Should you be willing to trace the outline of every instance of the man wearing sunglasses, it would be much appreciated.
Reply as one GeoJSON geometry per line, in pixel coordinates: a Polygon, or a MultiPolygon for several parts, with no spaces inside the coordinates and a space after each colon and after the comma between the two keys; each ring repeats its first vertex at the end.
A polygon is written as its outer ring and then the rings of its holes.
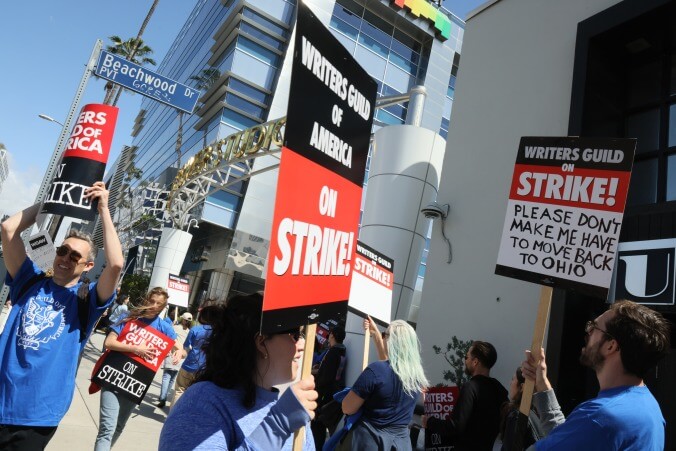
{"type": "Polygon", "coordinates": [[[579,404],[566,419],[562,413],[548,379],[544,351],[538,357],[527,352],[527,358],[522,365],[523,376],[536,382],[533,403],[538,412],[547,436],[528,449],[547,450],[615,450],[660,451],[664,450],[665,432],[665,421],[657,402],[644,383],[643,378],[670,349],[670,332],[668,323],[661,314],[645,306],[629,301],[619,301],[594,320],[587,323],[585,329],[585,346],[581,349],[580,362],[596,372],[600,388],[597,397],[579,404]]]}
{"type": "Polygon", "coordinates": [[[57,249],[51,278],[44,277],[39,269],[27,255],[20,234],[34,224],[41,206],[37,204],[13,215],[2,223],[1,235],[7,274],[6,284],[10,287],[10,297],[14,304],[4,332],[0,337],[0,449],[25,450],[40,450],[45,448],[70,405],[73,396],[78,358],[88,335],[101,314],[114,300],[115,289],[123,266],[123,257],[120,242],[114,228],[108,206],[108,191],[102,182],[97,182],[85,191],[85,197],[91,202],[98,199],[98,211],[102,225],[106,265],[97,282],[90,284],[89,291],[81,289],[80,276],[94,266],[95,248],[89,236],[73,230],[57,249]]]}

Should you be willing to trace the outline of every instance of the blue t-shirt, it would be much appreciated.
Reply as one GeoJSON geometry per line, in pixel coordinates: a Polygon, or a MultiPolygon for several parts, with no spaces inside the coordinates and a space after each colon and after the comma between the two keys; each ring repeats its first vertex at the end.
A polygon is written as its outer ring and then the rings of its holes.
{"type": "MultiPolygon", "coordinates": [[[[4,331],[0,336],[0,424],[53,427],[58,425],[70,406],[75,386],[78,356],[85,343],[80,343],[80,327],[77,293],[81,283],[68,288],[57,285],[51,278],[45,278],[31,286],[22,297],[18,298],[21,288],[35,275],[42,271],[27,257],[13,278],[7,273],[6,283],[10,288],[10,297],[13,303],[4,331]]],[[[102,313],[114,301],[114,293],[102,307],[97,305],[96,282],[89,286],[89,315],[87,323],[88,334],[102,313]]]]}
{"type": "Polygon", "coordinates": [[[205,354],[202,348],[206,343],[207,338],[211,335],[212,330],[210,326],[201,325],[197,325],[190,330],[184,343],[184,349],[188,352],[185,360],[181,368],[186,371],[193,373],[200,369],[205,364],[206,358],[205,354]]]}
{"type": "Polygon", "coordinates": [[[409,425],[412,419],[418,393],[414,396],[407,394],[404,390],[401,380],[392,369],[389,361],[377,361],[370,364],[361,374],[351,389],[360,397],[365,400],[362,409],[362,418],[375,426],[381,426],[409,425]]]}
{"type": "MultiPolygon", "coordinates": [[[[157,330],[167,336],[173,340],[176,340],[177,335],[172,325],[167,322],[163,319],[158,316],[151,318],[139,318],[136,320],[144,323],[157,330]]],[[[126,311],[120,319],[121,323],[111,326],[111,331],[115,332],[119,337],[127,322],[123,320],[129,315],[126,311]]]]}
{"type": "MultiPolygon", "coordinates": [[[[190,386],[170,413],[163,426],[160,438],[159,451],[168,451],[201,450],[205,451],[226,450],[291,450],[293,443],[293,432],[302,426],[309,426],[310,417],[296,398],[291,390],[287,389],[280,397],[278,391],[270,391],[257,387],[255,405],[249,410],[242,405],[243,390],[221,388],[211,382],[199,382],[190,386]]],[[[315,451],[315,446],[310,427],[305,427],[304,451],[315,451]]]]}
{"type": "Polygon", "coordinates": [[[665,430],[665,421],[657,402],[646,386],[624,386],[601,391],[597,397],[581,404],[566,418],[565,422],[554,428],[546,438],[536,443],[536,450],[568,450],[572,449],[585,450],[615,450],[660,451],[664,450],[665,430]]]}

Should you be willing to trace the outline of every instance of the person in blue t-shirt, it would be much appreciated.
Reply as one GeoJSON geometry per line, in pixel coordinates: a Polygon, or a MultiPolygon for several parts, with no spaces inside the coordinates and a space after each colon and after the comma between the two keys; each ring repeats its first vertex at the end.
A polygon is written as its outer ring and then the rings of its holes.
{"type": "MultiPolygon", "coordinates": [[[[421,396],[422,391],[429,385],[422,367],[420,344],[414,329],[403,320],[394,320],[382,335],[388,360],[377,361],[368,365],[358,378],[342,403],[343,414],[352,415],[361,409],[362,417],[353,428],[351,439],[351,450],[411,450],[411,444],[408,427],[412,420],[416,402],[421,396]]],[[[379,355],[384,355],[379,346],[379,355]]]]}
{"type": "MultiPolygon", "coordinates": [[[[166,290],[160,287],[155,287],[149,291],[142,305],[135,307],[116,324],[111,327],[104,344],[107,349],[115,352],[132,353],[147,360],[155,358],[155,351],[150,343],[137,345],[124,343],[117,340],[128,321],[137,320],[175,340],[177,336],[172,325],[159,316],[166,306],[168,298],[168,294],[166,290]]],[[[99,429],[95,444],[95,451],[109,451],[121,434],[134,408],[137,404],[122,393],[108,387],[102,387],[101,392],[99,429]]],[[[174,362],[178,362],[178,350],[176,344],[169,355],[174,357],[174,362]]]]}
{"type": "Polygon", "coordinates": [[[96,250],[90,236],[72,229],[61,246],[57,247],[53,265],[53,277],[47,277],[27,255],[20,234],[34,223],[41,206],[37,204],[11,216],[2,223],[2,242],[7,273],[6,283],[9,287],[13,306],[4,331],[0,336],[0,449],[25,450],[44,450],[73,399],[78,359],[86,343],[86,339],[102,313],[114,300],[116,287],[123,265],[122,251],[108,208],[108,191],[102,181],[97,183],[86,189],[84,197],[90,201],[98,200],[98,211],[102,225],[106,264],[97,282],[87,285],[80,282],[81,274],[93,268],[96,250]]]}
{"type": "Polygon", "coordinates": [[[178,404],[171,411],[161,431],[159,451],[202,450],[206,451],[243,449],[291,451],[293,444],[293,432],[306,425],[303,451],[314,451],[314,442],[308,426],[316,408],[317,393],[314,389],[314,378],[310,376],[292,384],[281,396],[275,386],[293,382],[297,375],[305,341],[299,327],[266,335],[259,332],[263,299],[259,293],[246,296],[235,296],[225,304],[217,304],[202,308],[200,319],[213,328],[205,348],[206,361],[195,382],[188,388],[178,404]]]}
{"type": "MultiPolygon", "coordinates": [[[[176,379],[174,396],[170,407],[173,408],[190,384],[194,381],[197,371],[201,369],[205,362],[205,356],[203,348],[212,331],[211,326],[202,324],[201,315],[197,318],[200,324],[191,328],[183,344],[183,348],[179,353],[180,358],[185,359],[178,373],[176,379]]],[[[215,302],[209,299],[204,305],[210,305],[215,302]]]]}
{"type": "Polygon", "coordinates": [[[533,402],[541,418],[547,436],[528,450],[610,450],[663,451],[665,439],[665,421],[657,402],[644,383],[643,377],[670,350],[670,331],[668,323],[661,314],[645,306],[629,301],[621,301],[610,305],[610,309],[586,325],[585,345],[581,350],[580,362],[595,371],[600,387],[597,397],[578,405],[568,417],[564,418],[548,379],[544,351],[540,350],[540,356],[534,356],[528,351],[521,368],[525,377],[536,382],[533,402]]]}

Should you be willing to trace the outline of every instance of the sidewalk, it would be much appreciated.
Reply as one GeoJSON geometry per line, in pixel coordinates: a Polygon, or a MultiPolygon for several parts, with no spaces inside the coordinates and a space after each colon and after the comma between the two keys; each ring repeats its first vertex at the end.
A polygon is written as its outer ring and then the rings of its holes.
{"type": "MultiPolygon", "coordinates": [[[[72,403],[68,412],[60,424],[54,437],[46,449],[50,451],[92,451],[98,430],[100,392],[93,395],[88,394],[89,380],[94,364],[99,357],[104,337],[103,333],[97,332],[92,335],[86,347],[76,379],[76,387],[72,403]]],[[[133,412],[122,434],[113,449],[129,451],[140,451],[157,450],[160,432],[169,410],[169,406],[159,410],[154,405],[159,397],[162,372],[161,368],[157,374],[143,401],[133,412]]],[[[169,399],[173,396],[170,392],[169,399]]]]}

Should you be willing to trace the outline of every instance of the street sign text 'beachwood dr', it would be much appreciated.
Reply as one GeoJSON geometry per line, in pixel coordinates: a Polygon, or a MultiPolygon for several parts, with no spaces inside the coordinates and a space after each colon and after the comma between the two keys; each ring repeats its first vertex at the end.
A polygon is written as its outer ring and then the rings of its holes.
{"type": "Polygon", "coordinates": [[[106,51],[101,51],[95,71],[96,75],[111,81],[131,90],[191,114],[194,109],[200,95],[199,91],[151,71],[127,60],[106,51]]]}

